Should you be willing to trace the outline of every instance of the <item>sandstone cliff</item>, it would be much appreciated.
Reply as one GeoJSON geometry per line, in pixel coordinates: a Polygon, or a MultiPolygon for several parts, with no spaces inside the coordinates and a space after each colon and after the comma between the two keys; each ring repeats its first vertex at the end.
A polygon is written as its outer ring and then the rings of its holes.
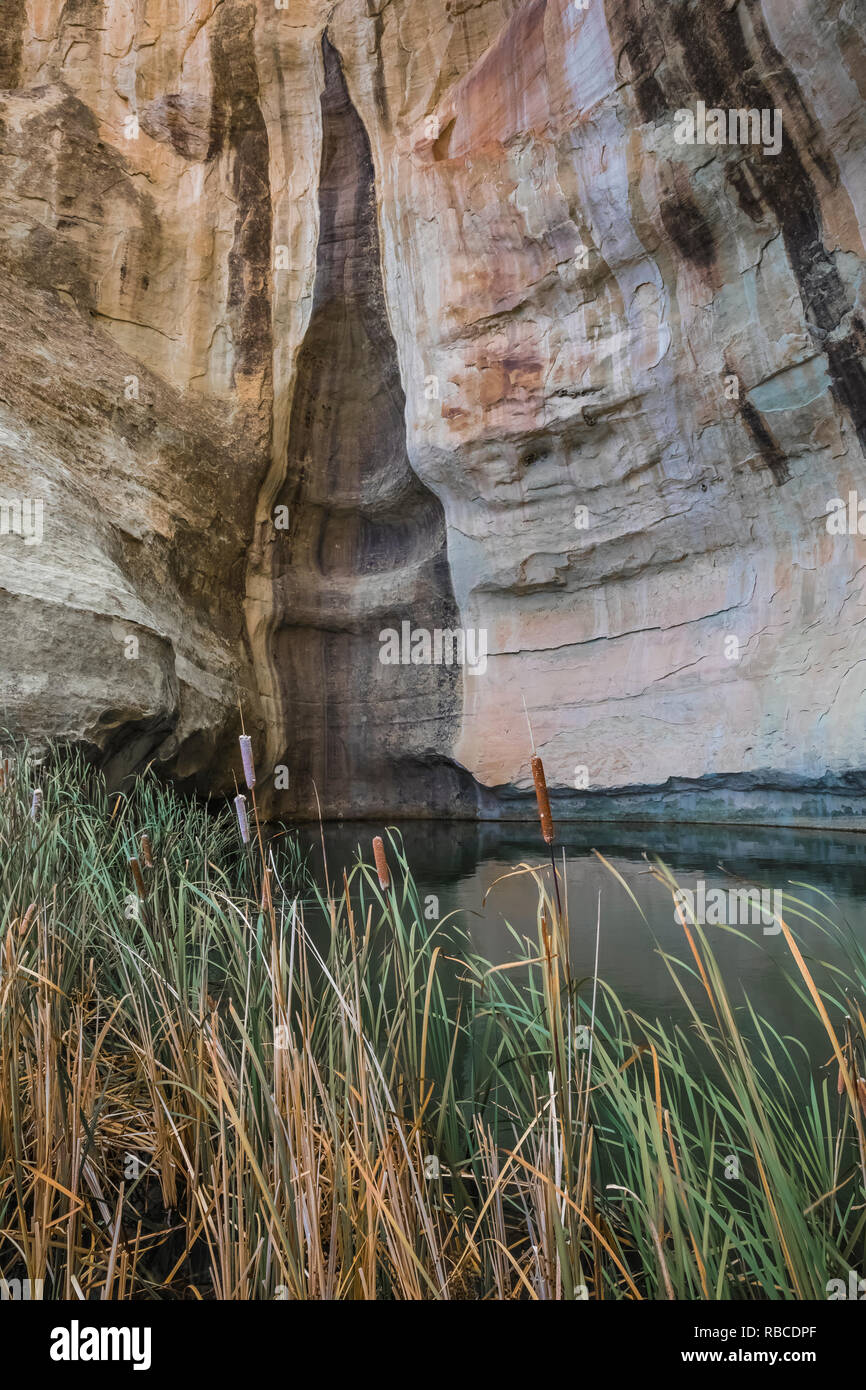
{"type": "Polygon", "coordinates": [[[264,801],[278,814],[365,813],[521,814],[530,783],[524,698],[560,814],[792,817],[859,814],[866,782],[863,722],[866,669],[856,638],[866,615],[866,542],[856,528],[856,498],[866,499],[866,393],[863,229],[866,219],[866,15],[857,0],[342,0],[0,0],[0,493],[10,534],[0,535],[0,717],[35,738],[66,737],[98,750],[116,775],[150,758],[200,790],[230,786],[239,703],[255,741],[264,801]],[[776,112],[783,133],[777,154],[760,143],[681,143],[677,112],[776,112]],[[484,634],[486,659],[476,666],[382,662],[380,632],[484,634]],[[853,528],[828,530],[828,509],[853,492],[853,528]],[[37,498],[44,506],[41,540],[15,517],[37,498]]]}

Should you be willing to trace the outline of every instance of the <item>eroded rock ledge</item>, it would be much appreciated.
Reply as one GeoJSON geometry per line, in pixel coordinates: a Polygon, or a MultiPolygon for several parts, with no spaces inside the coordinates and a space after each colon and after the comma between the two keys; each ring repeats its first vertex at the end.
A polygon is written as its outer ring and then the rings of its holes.
{"type": "Polygon", "coordinates": [[[553,0],[401,0],[272,6],[237,0],[130,6],[122,0],[0,2],[0,501],[43,500],[43,540],[0,534],[0,713],[33,738],[68,737],[97,751],[118,775],[149,758],[200,791],[230,787],[239,702],[255,735],[263,803],[282,815],[335,814],[519,815],[531,802],[524,698],[560,816],[857,820],[863,808],[865,666],[856,644],[865,609],[866,537],[826,527],[833,498],[866,498],[866,394],[863,230],[866,206],[866,17],[854,0],[553,0]],[[705,107],[780,111],[783,146],[677,144],[676,111],[705,107]],[[486,669],[380,662],[381,631],[484,632],[486,669]]]}

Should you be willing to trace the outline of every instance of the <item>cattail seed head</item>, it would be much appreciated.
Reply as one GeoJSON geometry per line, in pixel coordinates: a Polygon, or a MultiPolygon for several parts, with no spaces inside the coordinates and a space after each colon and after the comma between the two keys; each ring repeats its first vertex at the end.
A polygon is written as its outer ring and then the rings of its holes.
{"type": "Polygon", "coordinates": [[[244,844],[250,844],[250,834],[246,802],[246,796],[239,794],[234,798],[234,803],[241,837],[244,844]]]}
{"type": "Polygon", "coordinates": [[[245,780],[248,789],[252,790],[256,784],[256,779],[251,740],[250,735],[242,734],[239,739],[245,780]]]}
{"type": "Polygon", "coordinates": [[[539,816],[543,838],[548,845],[553,844],[555,833],[542,761],[539,756],[534,755],[531,759],[531,766],[535,789],[539,816]]]}
{"type": "Polygon", "coordinates": [[[41,813],[43,801],[43,794],[40,788],[34,788],[32,795],[30,814],[30,819],[34,821],[38,820],[41,813]]]}
{"type": "Polygon", "coordinates": [[[20,924],[19,933],[21,937],[25,936],[30,926],[37,909],[37,905],[35,902],[30,904],[20,924]]]}
{"type": "Polygon", "coordinates": [[[378,836],[373,839],[373,850],[376,869],[380,886],[383,889],[387,889],[390,884],[390,875],[383,842],[382,838],[378,836]]]}
{"type": "Polygon", "coordinates": [[[149,836],[146,832],[142,832],[140,839],[140,843],[141,857],[144,864],[147,869],[153,869],[154,865],[152,852],[152,848],[149,836]]]}
{"type": "Polygon", "coordinates": [[[837,1093],[840,1097],[844,1094],[845,1088],[845,1077],[843,1067],[840,1065],[838,1072],[837,1085],[837,1093]]]}
{"type": "Polygon", "coordinates": [[[864,1114],[866,1114],[866,1079],[859,1077],[857,1084],[857,1089],[860,1106],[864,1114]]]}
{"type": "Polygon", "coordinates": [[[136,889],[139,898],[143,900],[146,896],[146,889],[139,861],[136,857],[130,857],[128,863],[136,889]]]}

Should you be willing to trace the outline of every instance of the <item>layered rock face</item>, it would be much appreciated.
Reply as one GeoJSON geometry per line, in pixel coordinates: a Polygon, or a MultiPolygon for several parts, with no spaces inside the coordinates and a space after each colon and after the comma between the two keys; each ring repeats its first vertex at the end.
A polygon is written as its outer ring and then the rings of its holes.
{"type": "Polygon", "coordinates": [[[405,0],[275,4],[270,0],[0,0],[0,503],[0,713],[34,738],[66,737],[98,750],[117,774],[149,758],[201,790],[229,786],[239,705],[255,737],[263,805],[275,813],[524,815],[530,791],[527,711],[560,815],[800,819],[859,815],[866,778],[862,725],[866,672],[855,639],[866,612],[857,502],[866,499],[866,388],[862,227],[866,218],[866,16],[855,0],[405,0]]]}

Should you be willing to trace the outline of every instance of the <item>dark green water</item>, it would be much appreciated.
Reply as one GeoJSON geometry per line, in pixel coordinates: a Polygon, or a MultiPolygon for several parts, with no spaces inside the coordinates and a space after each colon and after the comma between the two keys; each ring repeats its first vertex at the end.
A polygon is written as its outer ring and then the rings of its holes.
{"type": "MultiPolygon", "coordinates": [[[[592,975],[599,898],[601,919],[599,973],[628,1008],[645,1017],[685,1018],[687,1012],[659,952],[691,959],[669,892],[651,876],[645,856],[662,858],[683,888],[696,892],[702,879],[708,904],[713,890],[753,886],[785,894],[784,913],[820,983],[830,980],[826,967],[844,958],[840,942],[799,917],[792,896],[824,913],[855,940],[866,945],[866,837],[856,833],[740,827],[579,824],[558,826],[557,862],[564,854],[574,973],[592,975]],[[645,923],[624,889],[592,853],[595,848],[607,858],[631,888],[647,919],[645,923]]],[[[414,822],[400,826],[408,858],[423,896],[434,895],[440,916],[456,911],[478,952],[498,963],[515,957],[506,922],[535,941],[537,892],[530,877],[510,878],[492,888],[494,881],[524,862],[550,866],[535,823],[414,822]]],[[[785,939],[741,908],[738,916],[728,897],[722,926],[708,921],[705,929],[735,1005],[747,993],[755,1008],[782,1034],[799,1037],[809,1046],[827,1046],[818,1026],[809,1026],[803,1008],[794,1002],[784,973],[796,973],[785,939]]],[[[355,861],[359,845],[372,863],[371,838],[386,828],[367,822],[325,826],[329,876],[333,883],[355,861]]],[[[324,878],[318,828],[307,828],[302,835],[310,850],[309,864],[321,883],[324,878]]]]}

